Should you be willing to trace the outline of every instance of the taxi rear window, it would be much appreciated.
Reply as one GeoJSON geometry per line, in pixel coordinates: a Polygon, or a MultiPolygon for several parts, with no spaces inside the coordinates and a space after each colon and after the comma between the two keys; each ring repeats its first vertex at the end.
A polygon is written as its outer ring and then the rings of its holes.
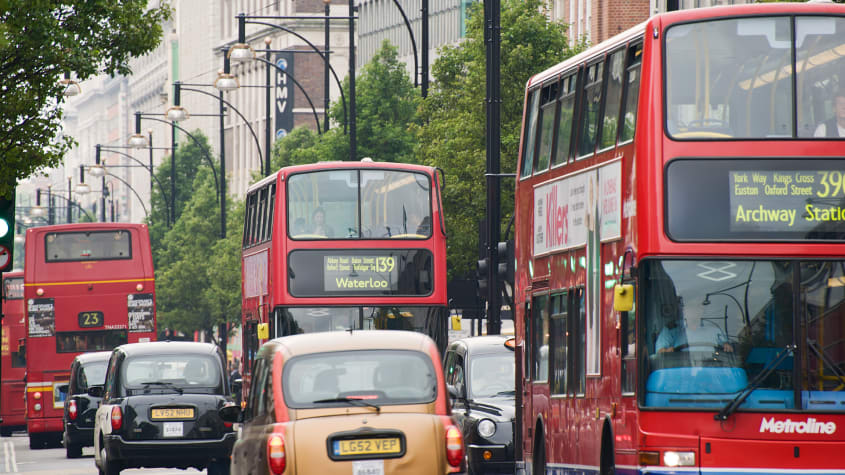
{"type": "Polygon", "coordinates": [[[435,369],[429,357],[422,352],[398,350],[355,350],[323,353],[301,356],[286,362],[283,375],[283,386],[287,405],[292,408],[310,408],[349,405],[373,404],[377,405],[429,403],[435,400],[437,392],[437,379],[435,369]]]}

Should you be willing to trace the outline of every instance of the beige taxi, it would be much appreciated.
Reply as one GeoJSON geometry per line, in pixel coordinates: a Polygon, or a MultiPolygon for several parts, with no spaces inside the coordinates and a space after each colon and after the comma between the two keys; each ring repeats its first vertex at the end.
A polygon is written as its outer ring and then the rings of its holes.
{"type": "Polygon", "coordinates": [[[403,475],[464,473],[466,469],[463,437],[451,414],[439,353],[433,340],[421,333],[393,330],[372,330],[294,335],[269,341],[261,347],[256,357],[248,399],[244,408],[229,406],[219,410],[223,420],[240,423],[239,434],[232,453],[231,472],[235,474],[403,475]]]}

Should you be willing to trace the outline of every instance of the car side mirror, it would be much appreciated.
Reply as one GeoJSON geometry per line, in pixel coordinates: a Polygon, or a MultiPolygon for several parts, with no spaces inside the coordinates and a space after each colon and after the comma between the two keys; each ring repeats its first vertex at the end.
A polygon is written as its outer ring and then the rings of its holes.
{"type": "Polygon", "coordinates": [[[88,388],[87,394],[90,396],[95,397],[102,398],[104,393],[104,387],[101,385],[93,385],[88,388]]]}
{"type": "Polygon", "coordinates": [[[464,398],[459,388],[456,386],[449,384],[447,384],[447,391],[451,399],[456,400],[462,399],[464,398]]]}
{"type": "Polygon", "coordinates": [[[243,413],[239,405],[232,404],[223,407],[218,410],[218,414],[224,422],[239,423],[243,422],[243,413]]]}

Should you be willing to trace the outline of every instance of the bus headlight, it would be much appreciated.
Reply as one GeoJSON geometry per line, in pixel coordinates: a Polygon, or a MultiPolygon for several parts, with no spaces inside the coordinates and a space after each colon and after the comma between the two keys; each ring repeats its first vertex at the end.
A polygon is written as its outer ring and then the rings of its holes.
{"type": "Polygon", "coordinates": [[[685,466],[695,466],[695,456],[694,452],[666,451],[663,454],[663,461],[664,465],[672,467],[685,466]]]}
{"type": "Polygon", "coordinates": [[[492,437],[496,431],[496,424],[492,420],[488,419],[483,419],[478,423],[477,428],[478,434],[483,437],[486,438],[492,437]]]}

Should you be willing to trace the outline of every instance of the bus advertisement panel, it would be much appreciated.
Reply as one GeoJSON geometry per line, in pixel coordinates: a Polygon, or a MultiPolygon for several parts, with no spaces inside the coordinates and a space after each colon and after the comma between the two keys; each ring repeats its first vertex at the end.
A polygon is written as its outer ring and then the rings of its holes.
{"type": "Polygon", "coordinates": [[[24,280],[22,271],[2,273],[2,343],[0,343],[0,361],[2,377],[0,384],[0,435],[9,436],[14,430],[25,428],[25,374],[26,370],[25,349],[25,334],[26,330],[24,304],[24,280]]]}
{"type": "Polygon", "coordinates": [[[360,162],[325,162],[284,168],[250,187],[247,193],[243,248],[243,356],[244,392],[248,386],[252,358],[260,343],[269,338],[305,332],[363,329],[397,329],[417,331],[430,335],[444,350],[448,336],[448,312],[446,292],[446,238],[441,207],[439,176],[434,168],[398,163],[378,163],[366,159],[360,162]]]}
{"type": "Polygon", "coordinates": [[[531,78],[527,86],[515,204],[517,376],[517,447],[522,447],[518,473],[839,473],[843,463],[832,455],[845,448],[845,207],[845,50],[845,11],[838,5],[813,2],[698,8],[658,15],[531,78]]]}
{"type": "Polygon", "coordinates": [[[156,336],[155,293],[153,264],[147,225],[122,223],[82,223],[39,227],[27,229],[24,277],[24,292],[26,317],[26,362],[27,378],[26,391],[27,425],[32,449],[61,442],[63,407],[71,362],[76,355],[86,352],[110,350],[119,344],[154,341],[156,336]]]}

